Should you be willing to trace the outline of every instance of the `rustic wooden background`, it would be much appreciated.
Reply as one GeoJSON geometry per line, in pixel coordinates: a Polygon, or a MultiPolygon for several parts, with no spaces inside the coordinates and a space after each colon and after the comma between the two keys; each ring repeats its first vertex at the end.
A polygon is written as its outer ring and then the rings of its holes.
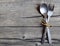
{"type": "Polygon", "coordinates": [[[0,38],[23,38],[24,35],[26,39],[27,38],[41,38],[42,25],[41,27],[40,22],[42,18],[42,17],[38,11],[37,8],[39,3],[40,4],[44,2],[48,4],[50,3],[55,5],[54,13],[50,20],[51,25],[52,25],[54,26],[50,28],[51,32],[52,38],[55,38],[60,39],[60,0],[0,0],[0,38]]]}

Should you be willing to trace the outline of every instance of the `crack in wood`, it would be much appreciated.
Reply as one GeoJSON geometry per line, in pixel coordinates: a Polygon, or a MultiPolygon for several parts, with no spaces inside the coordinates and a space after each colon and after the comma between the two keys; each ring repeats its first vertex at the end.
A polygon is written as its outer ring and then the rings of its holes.
{"type": "MultiPolygon", "coordinates": [[[[24,18],[38,18],[43,16],[31,16],[29,17],[21,17],[24,18]]],[[[54,16],[50,16],[53,17],[60,17],[60,15],[52,15],[54,16]]]]}
{"type": "MultiPolygon", "coordinates": [[[[0,26],[0,28],[3,27],[1,28],[6,27],[17,28],[21,28],[19,27],[26,28],[30,27],[34,28],[38,28],[43,26],[0,26]]],[[[51,26],[54,27],[60,27],[60,26],[51,26]]]]}

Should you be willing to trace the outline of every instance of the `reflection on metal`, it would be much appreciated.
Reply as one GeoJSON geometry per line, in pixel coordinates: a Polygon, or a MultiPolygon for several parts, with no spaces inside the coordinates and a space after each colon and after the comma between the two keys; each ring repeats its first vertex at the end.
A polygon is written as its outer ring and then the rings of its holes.
{"type": "Polygon", "coordinates": [[[49,44],[52,44],[50,31],[49,29],[50,25],[48,24],[49,22],[49,20],[53,13],[54,7],[55,6],[50,4],[48,5],[44,3],[40,6],[40,11],[42,16],[43,15],[44,16],[41,24],[42,24],[43,28],[42,35],[41,43],[43,44],[45,40],[45,36],[46,34],[46,39],[47,39],[49,44]]]}

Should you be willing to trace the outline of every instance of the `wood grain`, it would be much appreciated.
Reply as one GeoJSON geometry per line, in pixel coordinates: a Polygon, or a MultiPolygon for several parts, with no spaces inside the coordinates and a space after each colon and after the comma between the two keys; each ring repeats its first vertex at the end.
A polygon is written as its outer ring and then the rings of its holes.
{"type": "MultiPolygon", "coordinates": [[[[41,27],[40,22],[42,18],[42,17],[38,11],[37,8],[38,10],[38,4],[42,4],[40,3],[44,2],[44,0],[0,0],[0,38],[23,38],[24,35],[26,39],[27,38],[31,38],[36,37],[41,37],[42,25],[41,27]]],[[[52,17],[51,18],[49,23],[52,23],[50,24],[54,26],[50,28],[52,36],[53,37],[54,35],[54,37],[58,36],[59,39],[60,31],[59,33],[60,29],[60,0],[55,1],[57,0],[46,0],[45,2],[48,4],[50,3],[55,5],[54,13],[52,17]]]]}

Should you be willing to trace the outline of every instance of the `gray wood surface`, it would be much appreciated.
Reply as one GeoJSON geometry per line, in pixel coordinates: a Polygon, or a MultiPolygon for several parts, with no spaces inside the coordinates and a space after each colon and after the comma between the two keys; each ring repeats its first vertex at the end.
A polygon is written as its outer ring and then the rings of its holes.
{"type": "MultiPolygon", "coordinates": [[[[38,8],[38,4],[40,4],[44,2],[46,2],[48,5],[50,3],[55,5],[54,13],[50,20],[49,24],[50,23],[53,27],[50,27],[51,36],[54,42],[56,42],[54,46],[60,46],[60,0],[44,0],[46,1],[42,0],[0,0],[0,46],[35,46],[36,43],[34,42],[29,42],[23,41],[23,36],[25,40],[26,39],[34,39],[30,41],[38,41],[36,40],[37,38],[39,42],[41,40],[40,37],[41,39],[42,29],[42,25],[41,27],[40,22],[42,18],[42,17],[38,11],[37,8],[38,8]],[[22,42],[21,40],[22,38],[22,42]],[[59,44],[56,44],[57,43],[59,44]]],[[[42,45],[45,46],[49,46],[47,45],[42,45]]]]}

